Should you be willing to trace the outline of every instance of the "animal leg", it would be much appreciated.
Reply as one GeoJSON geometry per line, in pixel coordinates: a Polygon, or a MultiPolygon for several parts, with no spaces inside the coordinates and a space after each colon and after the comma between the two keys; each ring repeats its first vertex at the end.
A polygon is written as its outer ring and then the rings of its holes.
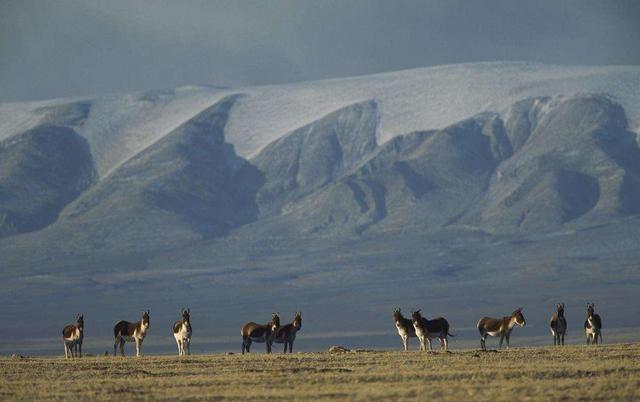
{"type": "Polygon", "coordinates": [[[141,348],[142,340],[136,338],[135,342],[136,344],[136,356],[139,357],[141,356],[141,348]]]}
{"type": "Polygon", "coordinates": [[[187,355],[190,355],[190,340],[189,338],[186,342],[187,348],[187,355]]]}
{"type": "Polygon", "coordinates": [[[432,342],[431,338],[427,338],[429,346],[429,351],[433,351],[432,342]]]}
{"type": "Polygon", "coordinates": [[[112,355],[116,356],[117,348],[119,341],[117,337],[114,342],[114,354],[112,355]]]}
{"type": "Polygon", "coordinates": [[[176,342],[178,350],[178,355],[181,356],[181,349],[180,340],[178,339],[176,339],[176,342]]]}
{"type": "Polygon", "coordinates": [[[405,353],[407,350],[408,352],[408,337],[406,336],[404,337],[402,337],[402,340],[405,353]]]}
{"type": "Polygon", "coordinates": [[[562,334],[561,337],[562,344],[564,347],[565,341],[565,334],[562,334]]]}
{"type": "Polygon", "coordinates": [[[69,358],[68,353],[68,346],[66,342],[63,342],[65,354],[65,359],[68,359],[69,358]]]}
{"type": "Polygon", "coordinates": [[[125,355],[124,351],[125,341],[123,338],[120,338],[120,351],[122,356],[124,357],[125,355]]]}
{"type": "Polygon", "coordinates": [[[507,349],[511,348],[510,347],[509,340],[510,342],[510,335],[508,334],[505,336],[506,338],[507,349]]]}
{"type": "Polygon", "coordinates": [[[81,359],[82,355],[82,343],[80,343],[78,344],[79,350],[79,356],[81,359]]]}
{"type": "Polygon", "coordinates": [[[293,341],[290,341],[289,344],[289,351],[290,355],[292,353],[293,341]]]}
{"type": "Polygon", "coordinates": [[[288,344],[286,340],[284,343],[284,352],[282,353],[286,354],[287,352],[288,344]]]}

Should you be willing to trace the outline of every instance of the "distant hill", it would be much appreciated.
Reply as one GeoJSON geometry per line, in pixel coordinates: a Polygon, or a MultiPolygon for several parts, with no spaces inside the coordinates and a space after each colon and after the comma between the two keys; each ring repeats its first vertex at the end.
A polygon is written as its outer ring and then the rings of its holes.
{"type": "Polygon", "coordinates": [[[483,63],[439,67],[336,80],[234,90],[190,87],[136,94],[0,105],[0,253],[2,301],[10,304],[12,317],[43,314],[37,306],[44,302],[58,309],[35,324],[11,320],[14,329],[35,328],[68,315],[65,309],[89,311],[110,319],[97,327],[103,331],[122,309],[131,306],[133,315],[147,306],[167,318],[184,304],[223,318],[204,327],[211,332],[238,325],[236,315],[264,315],[277,308],[311,312],[311,329],[327,330],[359,313],[365,329],[385,325],[392,306],[433,308],[434,313],[452,315],[464,327],[486,308],[507,314],[518,303],[540,313],[538,332],[544,331],[547,311],[557,301],[572,302],[577,317],[586,301],[595,301],[623,326],[633,324],[624,313],[640,306],[626,297],[640,286],[640,270],[637,265],[640,215],[640,67],[565,67],[518,63],[483,63]]]}

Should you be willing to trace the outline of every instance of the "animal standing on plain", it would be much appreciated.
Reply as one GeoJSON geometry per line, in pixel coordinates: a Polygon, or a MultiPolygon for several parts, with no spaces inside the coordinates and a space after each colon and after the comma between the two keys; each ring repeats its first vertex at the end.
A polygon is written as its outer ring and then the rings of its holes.
{"type": "Polygon", "coordinates": [[[502,347],[503,342],[506,338],[507,350],[509,347],[510,335],[515,325],[518,325],[523,328],[526,324],[525,318],[522,313],[522,308],[518,308],[509,316],[501,318],[484,317],[479,320],[477,324],[477,328],[481,337],[480,341],[482,350],[486,350],[486,340],[487,336],[500,337],[500,341],[499,346],[502,347]]]}
{"type": "Polygon", "coordinates": [[[177,344],[179,356],[190,355],[190,345],[192,333],[192,328],[190,322],[190,309],[184,309],[184,307],[181,311],[181,319],[175,322],[173,326],[173,334],[177,344]]]}
{"type": "Polygon", "coordinates": [[[275,343],[284,343],[284,353],[288,352],[287,351],[287,345],[289,349],[289,353],[292,353],[292,348],[296,337],[296,333],[301,329],[302,323],[302,319],[301,312],[296,312],[294,318],[292,322],[278,328],[274,340],[275,343]]]}
{"type": "Polygon", "coordinates": [[[83,314],[78,314],[76,318],[76,325],[69,325],[65,326],[62,332],[63,336],[63,340],[65,352],[65,358],[74,357],[82,357],[83,328],[84,327],[83,314]]]}
{"type": "Polygon", "coordinates": [[[426,351],[426,343],[428,342],[430,351],[432,351],[432,339],[437,338],[440,342],[440,350],[446,351],[448,348],[448,341],[447,336],[454,336],[449,333],[449,322],[443,317],[438,317],[432,320],[427,319],[422,316],[420,310],[419,310],[412,313],[412,322],[416,335],[420,342],[420,351],[426,351]]]}
{"type": "Polygon", "coordinates": [[[598,338],[600,338],[600,343],[602,343],[602,321],[600,316],[594,312],[595,304],[590,302],[587,306],[587,317],[585,321],[584,326],[587,344],[598,344],[598,338]]]}
{"type": "Polygon", "coordinates": [[[558,303],[557,306],[557,311],[551,318],[550,323],[550,327],[551,333],[554,339],[554,345],[564,345],[566,330],[567,332],[567,322],[564,316],[564,311],[565,307],[564,303],[558,303]]]}
{"type": "Polygon", "coordinates": [[[404,351],[408,351],[408,346],[409,338],[413,338],[417,336],[411,319],[404,318],[399,308],[393,308],[393,319],[399,335],[401,338],[403,343],[404,351]]]}
{"type": "Polygon", "coordinates": [[[271,354],[271,348],[277,331],[280,325],[280,319],[278,313],[273,313],[271,321],[266,324],[258,324],[254,322],[249,322],[244,325],[241,330],[241,334],[243,339],[242,348],[242,354],[246,352],[249,353],[252,342],[262,343],[266,343],[266,352],[271,354]]]}
{"type": "Polygon", "coordinates": [[[126,321],[120,321],[115,324],[114,329],[114,336],[115,340],[114,345],[114,355],[115,357],[118,344],[120,347],[121,355],[125,357],[124,350],[125,341],[134,341],[136,345],[136,356],[140,356],[141,345],[147,333],[150,323],[150,311],[148,310],[142,312],[142,316],[140,321],[133,323],[126,321]]]}

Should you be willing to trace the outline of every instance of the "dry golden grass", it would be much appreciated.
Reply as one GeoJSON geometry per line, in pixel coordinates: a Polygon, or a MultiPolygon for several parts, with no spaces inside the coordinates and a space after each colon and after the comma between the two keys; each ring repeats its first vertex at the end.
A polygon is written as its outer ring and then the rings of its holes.
{"type": "Polygon", "coordinates": [[[151,356],[139,358],[90,357],[66,361],[62,358],[0,358],[0,400],[23,399],[83,399],[87,400],[172,399],[182,398],[215,400],[248,398],[278,400],[304,399],[323,400],[400,400],[404,399],[437,400],[555,400],[560,399],[603,400],[640,400],[640,345],[579,346],[530,348],[483,352],[472,350],[455,351],[451,353],[383,352],[330,353],[225,355],[206,355],[181,358],[170,356],[151,356]]]}

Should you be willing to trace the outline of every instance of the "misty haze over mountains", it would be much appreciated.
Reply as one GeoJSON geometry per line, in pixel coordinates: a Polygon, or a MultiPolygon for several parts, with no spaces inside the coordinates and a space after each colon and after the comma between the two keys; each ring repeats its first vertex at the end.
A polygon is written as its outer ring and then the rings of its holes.
{"type": "Polygon", "coordinates": [[[640,239],[640,67],[563,67],[524,63],[481,63],[437,67],[360,77],[277,86],[236,89],[190,87],[90,98],[0,104],[0,229],[1,301],[8,306],[8,332],[30,328],[45,337],[77,311],[83,311],[92,334],[108,337],[111,324],[121,318],[134,319],[142,309],[152,309],[151,337],[170,335],[163,326],[184,306],[192,307],[194,325],[205,337],[235,335],[243,320],[268,318],[271,311],[280,311],[286,321],[297,309],[305,313],[305,330],[300,336],[326,333],[388,330],[392,343],[391,307],[422,308],[426,316],[445,315],[464,338],[476,337],[472,327],[479,316],[509,314],[515,307],[524,306],[530,335],[546,334],[546,321],[555,303],[565,301],[572,335],[577,336],[587,301],[596,303],[607,318],[604,329],[637,325],[627,313],[638,310],[640,239]],[[16,320],[26,316],[38,318],[28,322],[16,320]]]}

